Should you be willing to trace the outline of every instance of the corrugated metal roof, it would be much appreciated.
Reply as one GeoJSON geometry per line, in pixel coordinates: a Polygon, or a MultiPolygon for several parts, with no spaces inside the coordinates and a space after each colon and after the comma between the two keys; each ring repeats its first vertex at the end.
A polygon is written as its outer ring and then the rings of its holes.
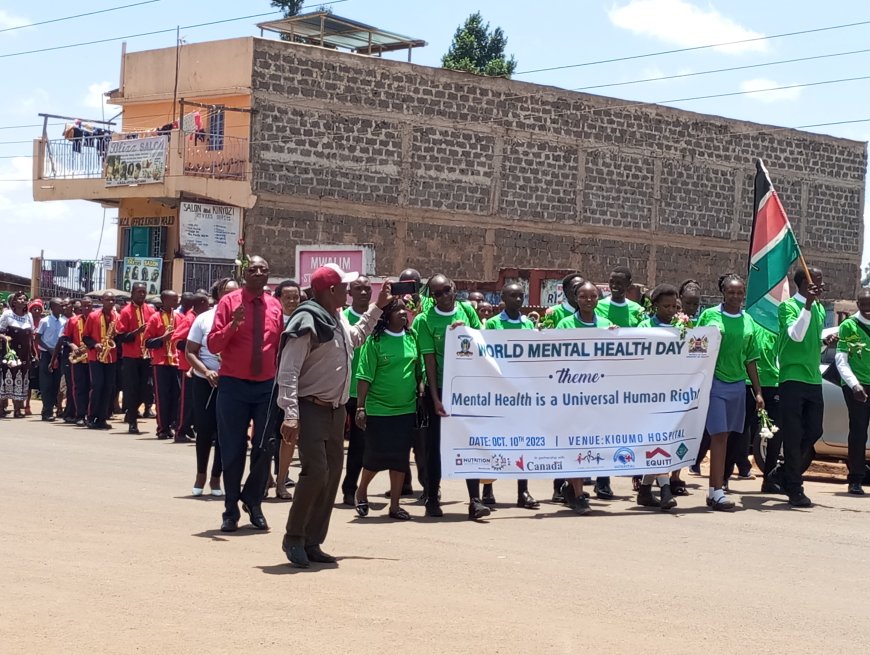
{"type": "Polygon", "coordinates": [[[327,11],[317,11],[280,20],[263,22],[256,24],[260,29],[299,38],[303,41],[315,45],[347,49],[360,54],[370,54],[415,48],[427,45],[425,41],[409,37],[370,26],[360,22],[334,15],[327,11]]]}

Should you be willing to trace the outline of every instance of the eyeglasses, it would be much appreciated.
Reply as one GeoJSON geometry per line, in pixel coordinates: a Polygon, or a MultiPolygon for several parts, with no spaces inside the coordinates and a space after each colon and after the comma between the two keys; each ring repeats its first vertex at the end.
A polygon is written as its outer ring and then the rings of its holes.
{"type": "Polygon", "coordinates": [[[439,298],[443,296],[452,292],[454,287],[448,285],[437,291],[433,290],[431,295],[436,298],[439,298]]]}

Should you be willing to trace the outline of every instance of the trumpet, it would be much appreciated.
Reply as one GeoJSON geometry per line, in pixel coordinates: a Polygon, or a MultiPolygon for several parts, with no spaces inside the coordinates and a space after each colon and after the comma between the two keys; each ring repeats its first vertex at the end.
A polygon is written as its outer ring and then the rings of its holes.
{"type": "Polygon", "coordinates": [[[72,349],[68,357],[70,364],[79,364],[87,362],[88,357],[87,348],[85,345],[81,345],[72,349]]]}
{"type": "Polygon", "coordinates": [[[116,335],[116,326],[114,321],[109,325],[104,338],[100,341],[101,349],[97,356],[98,361],[104,364],[108,364],[111,357],[111,352],[117,347],[113,337],[116,335]]]}
{"type": "Polygon", "coordinates": [[[173,338],[175,326],[175,317],[174,312],[170,312],[169,326],[173,331],[173,335],[170,335],[166,341],[165,347],[166,351],[167,364],[170,366],[178,366],[177,341],[173,338]]]}

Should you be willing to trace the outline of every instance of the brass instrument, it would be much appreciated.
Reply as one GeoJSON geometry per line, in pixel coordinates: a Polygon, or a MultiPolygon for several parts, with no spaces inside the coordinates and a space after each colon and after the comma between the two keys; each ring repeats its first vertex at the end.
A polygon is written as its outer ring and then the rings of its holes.
{"type": "Polygon", "coordinates": [[[177,352],[175,348],[177,342],[173,339],[175,324],[175,312],[170,310],[168,324],[164,323],[167,329],[171,328],[173,331],[166,340],[164,346],[166,350],[166,361],[169,366],[178,366],[178,359],[177,352]]]}
{"type": "Polygon", "coordinates": [[[73,347],[68,357],[70,364],[79,364],[87,362],[88,358],[87,347],[83,344],[77,347],[73,347]]]}
{"type": "MultiPolygon", "coordinates": [[[[100,343],[102,347],[97,356],[98,361],[104,364],[108,364],[111,357],[111,352],[115,350],[116,344],[113,337],[116,335],[116,325],[114,320],[106,330],[106,335],[102,338],[100,343]]],[[[104,320],[102,316],[100,320],[104,320]]]]}
{"type": "MultiPolygon", "coordinates": [[[[138,337],[140,341],[141,353],[142,359],[150,359],[150,353],[146,346],[145,342],[144,333],[140,333],[138,337]]],[[[136,327],[141,327],[145,324],[143,312],[141,306],[137,308],[138,326],[136,327]]]]}

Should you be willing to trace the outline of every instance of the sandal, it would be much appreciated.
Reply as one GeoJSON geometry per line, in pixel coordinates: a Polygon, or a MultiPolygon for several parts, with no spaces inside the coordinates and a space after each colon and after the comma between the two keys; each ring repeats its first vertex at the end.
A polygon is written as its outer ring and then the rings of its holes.
{"type": "Polygon", "coordinates": [[[360,518],[364,518],[368,516],[369,511],[369,507],[366,499],[365,501],[357,501],[355,508],[357,513],[360,518]]]}
{"type": "Polygon", "coordinates": [[[708,507],[709,507],[715,511],[727,511],[729,512],[735,509],[735,502],[724,496],[722,496],[717,500],[708,498],[706,502],[708,507]]]}
{"type": "Polygon", "coordinates": [[[276,497],[282,500],[292,500],[292,494],[285,489],[287,488],[283,488],[279,485],[276,489],[276,497]]]}
{"type": "Polygon", "coordinates": [[[686,496],[690,495],[686,486],[685,482],[681,480],[675,480],[670,483],[671,488],[673,496],[686,496]]]}
{"type": "Polygon", "coordinates": [[[389,517],[398,520],[403,521],[412,520],[410,515],[404,508],[400,508],[394,511],[392,510],[389,511],[389,517]]]}

